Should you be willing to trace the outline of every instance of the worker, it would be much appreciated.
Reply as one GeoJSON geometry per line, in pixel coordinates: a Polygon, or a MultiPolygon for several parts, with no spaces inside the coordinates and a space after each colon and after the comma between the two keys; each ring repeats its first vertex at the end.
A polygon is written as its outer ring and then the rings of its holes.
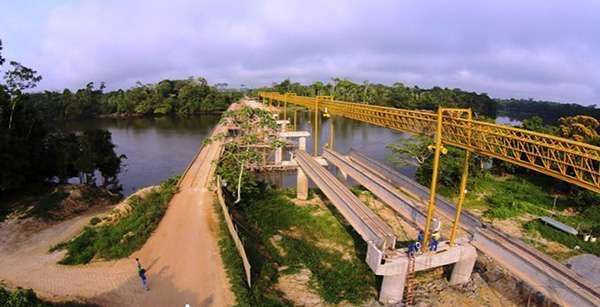
{"type": "Polygon", "coordinates": [[[438,230],[437,232],[433,232],[431,237],[437,241],[439,241],[441,237],[440,233],[438,230]]]}
{"type": "Polygon", "coordinates": [[[429,250],[432,251],[436,251],[438,246],[438,240],[436,240],[436,239],[432,237],[429,243],[429,250]]]}
{"type": "Polygon", "coordinates": [[[415,251],[418,255],[421,251],[422,242],[421,244],[421,242],[415,242],[415,251]]]}
{"type": "Polygon", "coordinates": [[[410,242],[412,243],[409,243],[407,253],[409,258],[413,258],[414,257],[417,250],[416,244],[414,242],[410,242]]]}
{"type": "Polygon", "coordinates": [[[424,236],[424,232],[421,230],[420,230],[417,237],[417,241],[421,243],[423,242],[424,236]]]}

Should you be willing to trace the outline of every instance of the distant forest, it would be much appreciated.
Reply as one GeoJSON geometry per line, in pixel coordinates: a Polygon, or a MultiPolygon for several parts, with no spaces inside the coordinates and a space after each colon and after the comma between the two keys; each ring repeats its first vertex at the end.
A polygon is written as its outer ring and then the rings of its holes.
{"type": "Polygon", "coordinates": [[[538,101],[530,99],[496,99],[498,106],[498,115],[503,116],[507,116],[514,119],[523,120],[536,116],[541,118],[544,122],[544,123],[554,125],[558,123],[561,117],[566,117],[580,115],[586,115],[600,120],[600,110],[594,105],[588,106],[584,106],[577,104],[569,104],[546,101],[538,101]]]}
{"type": "Polygon", "coordinates": [[[234,101],[238,100],[241,96],[241,92],[236,90],[227,90],[225,84],[209,85],[205,78],[190,78],[182,80],[164,80],[154,84],[143,84],[139,82],[133,87],[125,90],[121,89],[104,93],[105,86],[102,82],[97,88],[93,82],[88,83],[85,87],[74,91],[66,89],[61,92],[51,91],[38,92],[24,95],[25,102],[34,105],[50,119],[61,120],[89,118],[108,115],[132,116],[137,115],[150,116],[173,115],[185,116],[196,114],[223,111],[234,101]]]}
{"type": "Polygon", "coordinates": [[[470,92],[455,88],[454,89],[435,87],[428,89],[424,89],[417,86],[410,87],[398,82],[390,86],[366,81],[360,84],[347,79],[333,78],[331,82],[325,83],[318,81],[307,86],[287,79],[279,83],[275,83],[270,87],[261,88],[256,90],[272,90],[280,92],[292,92],[304,96],[333,95],[335,99],[353,102],[361,102],[398,108],[434,110],[439,106],[449,107],[470,108],[480,116],[495,118],[497,114],[497,102],[489,97],[486,93],[480,93],[470,92]]]}
{"type": "Polygon", "coordinates": [[[274,83],[269,87],[260,88],[255,90],[276,91],[282,93],[291,92],[304,96],[333,95],[335,99],[353,102],[363,102],[371,104],[410,109],[416,109],[435,110],[438,106],[466,108],[472,108],[478,117],[496,118],[498,116],[505,116],[522,121],[536,116],[542,119],[544,124],[557,126],[560,122],[560,118],[581,115],[589,116],[600,120],[600,110],[595,105],[587,106],[546,101],[538,101],[530,99],[492,99],[485,93],[470,92],[455,88],[449,88],[433,87],[429,89],[412,86],[407,86],[399,82],[389,85],[368,82],[356,83],[348,79],[332,78],[330,82],[326,83],[319,81],[306,85],[286,79],[279,83],[274,83]]]}

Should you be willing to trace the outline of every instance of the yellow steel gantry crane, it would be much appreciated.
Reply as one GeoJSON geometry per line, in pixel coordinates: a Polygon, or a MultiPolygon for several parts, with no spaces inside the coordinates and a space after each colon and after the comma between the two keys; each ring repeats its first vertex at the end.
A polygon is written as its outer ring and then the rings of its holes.
{"type": "Polygon", "coordinates": [[[440,108],[435,112],[402,109],[334,100],[332,96],[303,97],[290,93],[282,94],[275,92],[260,92],[259,97],[271,103],[273,101],[284,102],[285,108],[290,103],[314,110],[314,153],[318,155],[318,114],[320,109],[327,110],[329,113],[400,131],[430,136],[434,138],[435,147],[430,197],[428,205],[424,243],[427,247],[432,219],[434,214],[440,155],[445,152],[444,143],[466,150],[455,218],[449,243],[453,245],[458,226],[468,177],[468,166],[471,153],[498,159],[548,175],[595,192],[600,192],[600,147],[564,138],[503,125],[473,120],[471,109],[440,108]]]}

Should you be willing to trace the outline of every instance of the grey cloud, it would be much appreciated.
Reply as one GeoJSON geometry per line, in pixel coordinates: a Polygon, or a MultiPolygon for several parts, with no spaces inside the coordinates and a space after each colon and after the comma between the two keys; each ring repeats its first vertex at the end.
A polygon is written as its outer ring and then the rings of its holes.
{"type": "Polygon", "coordinates": [[[43,88],[79,87],[89,81],[106,81],[110,88],[131,86],[135,81],[154,82],[163,78],[183,78],[190,75],[205,76],[212,82],[227,82],[233,85],[266,85],[287,77],[304,82],[327,80],[333,76],[347,77],[355,80],[390,83],[397,81],[422,86],[460,87],[502,97],[527,97],[591,104],[600,101],[600,39],[600,2],[540,1],[345,1],[222,1],[218,2],[177,0],[169,1],[93,1],[63,3],[48,12],[37,33],[23,36],[41,40],[37,49],[25,54],[23,61],[35,67],[44,75],[43,88]]]}

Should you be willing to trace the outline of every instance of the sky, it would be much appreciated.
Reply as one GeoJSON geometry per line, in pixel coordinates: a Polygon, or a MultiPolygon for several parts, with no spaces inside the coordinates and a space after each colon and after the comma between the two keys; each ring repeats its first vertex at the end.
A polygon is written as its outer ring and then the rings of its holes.
{"type": "Polygon", "coordinates": [[[286,78],[303,83],[342,77],[358,82],[368,81],[389,84],[396,82],[423,87],[439,86],[487,93],[495,98],[526,98],[600,105],[600,1],[505,0],[499,1],[467,1],[331,0],[313,1],[279,0],[231,1],[173,0],[165,1],[143,0],[118,1],[108,0],[34,0],[28,1],[0,0],[0,38],[3,42],[3,56],[37,70],[44,78],[37,89],[79,88],[91,81],[107,83],[109,89],[132,87],[138,81],[146,83],[197,76],[204,76],[211,84],[225,82],[231,87],[268,85],[286,78]]]}

